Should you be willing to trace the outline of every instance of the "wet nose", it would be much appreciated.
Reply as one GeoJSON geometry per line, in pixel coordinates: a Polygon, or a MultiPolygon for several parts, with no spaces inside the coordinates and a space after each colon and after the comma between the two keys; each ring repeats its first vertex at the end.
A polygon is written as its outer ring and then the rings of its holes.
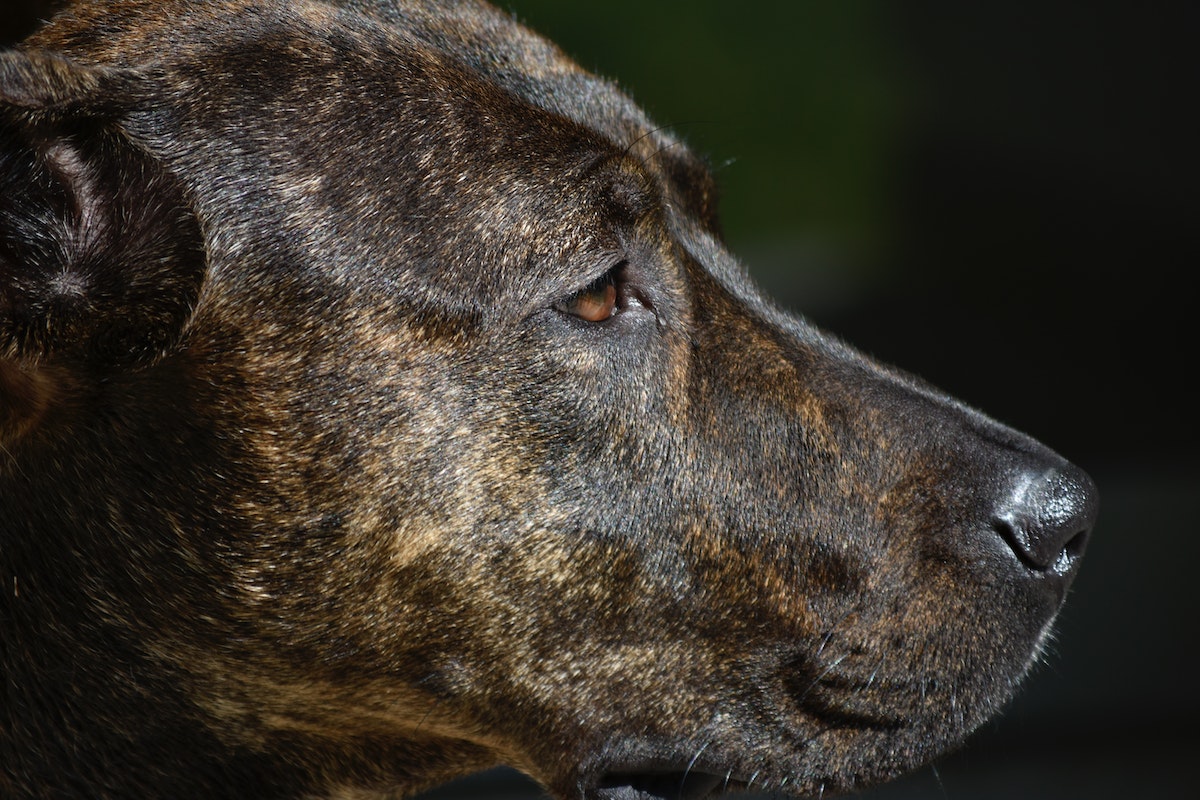
{"type": "Polygon", "coordinates": [[[1071,464],[1062,464],[1054,467],[1019,470],[1011,479],[1008,494],[998,505],[993,526],[1022,563],[1032,570],[1067,581],[1072,578],[1084,551],[1096,517],[1098,502],[1097,490],[1092,480],[1085,472],[1071,464]]]}

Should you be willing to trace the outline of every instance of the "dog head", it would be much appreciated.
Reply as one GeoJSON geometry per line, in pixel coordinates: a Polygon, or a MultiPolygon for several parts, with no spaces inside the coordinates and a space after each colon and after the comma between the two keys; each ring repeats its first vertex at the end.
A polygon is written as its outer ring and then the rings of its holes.
{"type": "Polygon", "coordinates": [[[7,788],[36,797],[42,785],[157,796],[188,786],[219,796],[392,796],[500,762],[524,770],[560,798],[698,797],[738,786],[804,794],[846,790],[908,771],[953,746],[1000,708],[1040,651],[1081,556],[1096,507],[1090,479],[1050,450],[812,328],[762,297],[720,239],[713,182],[703,163],[610,84],[580,70],[551,45],[482,3],[130,2],[85,2],[0,59],[0,483],[4,506],[4,667],[14,700],[3,711],[7,788]]]}

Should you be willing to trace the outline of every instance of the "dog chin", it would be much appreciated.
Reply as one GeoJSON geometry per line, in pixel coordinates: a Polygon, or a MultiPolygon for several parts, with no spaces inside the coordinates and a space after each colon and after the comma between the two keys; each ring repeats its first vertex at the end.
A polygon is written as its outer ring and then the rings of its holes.
{"type": "Polygon", "coordinates": [[[599,785],[584,792],[584,797],[588,800],[700,800],[704,798],[720,796],[739,787],[733,784],[728,777],[697,772],[666,772],[656,773],[605,776],[599,785]]]}
{"type": "Polygon", "coordinates": [[[728,731],[728,740],[715,731],[710,745],[696,746],[697,739],[655,746],[648,743],[606,748],[606,753],[586,768],[572,791],[559,796],[599,800],[698,800],[751,791],[777,796],[831,796],[865,790],[922,767],[960,746],[976,729],[1010,701],[1023,676],[994,673],[981,684],[942,685],[937,691],[943,698],[919,711],[915,697],[904,717],[879,718],[868,724],[865,704],[858,717],[803,724],[778,720],[775,732],[760,730],[756,734],[728,731]]]}

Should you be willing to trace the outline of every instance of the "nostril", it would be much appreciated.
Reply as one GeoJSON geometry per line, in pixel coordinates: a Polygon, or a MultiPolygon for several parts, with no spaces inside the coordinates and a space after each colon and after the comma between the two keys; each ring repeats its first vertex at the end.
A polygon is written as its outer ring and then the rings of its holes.
{"type": "Polygon", "coordinates": [[[1097,509],[1097,494],[1094,484],[1086,473],[1070,464],[1044,471],[1023,473],[1013,482],[1010,493],[997,511],[994,524],[997,531],[1021,561],[1034,570],[1064,574],[1072,570],[1085,550],[1097,509]]]}
{"type": "Polygon", "coordinates": [[[1083,530],[1071,537],[1063,548],[1063,553],[1069,557],[1077,557],[1082,556],[1086,548],[1087,541],[1091,530],[1083,530]]]}

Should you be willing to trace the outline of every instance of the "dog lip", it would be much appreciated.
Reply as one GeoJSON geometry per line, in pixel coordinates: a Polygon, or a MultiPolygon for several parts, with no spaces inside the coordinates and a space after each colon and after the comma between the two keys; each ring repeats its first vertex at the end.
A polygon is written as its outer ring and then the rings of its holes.
{"type": "Polygon", "coordinates": [[[694,769],[667,770],[648,768],[644,770],[624,770],[607,772],[601,775],[595,786],[584,790],[585,800],[699,800],[721,796],[727,791],[737,788],[742,784],[731,780],[729,774],[719,775],[694,769]]]}
{"type": "Polygon", "coordinates": [[[585,800],[706,800],[747,788],[747,778],[739,764],[745,764],[747,754],[739,746],[729,751],[717,740],[711,740],[696,749],[694,741],[635,737],[618,737],[583,757],[577,765],[572,780],[562,787],[572,786],[564,794],[585,800]]]}

